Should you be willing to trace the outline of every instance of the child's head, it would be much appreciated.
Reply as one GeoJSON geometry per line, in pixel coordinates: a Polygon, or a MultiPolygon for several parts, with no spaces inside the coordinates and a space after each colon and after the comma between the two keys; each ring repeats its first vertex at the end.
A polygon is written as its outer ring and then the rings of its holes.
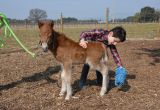
{"type": "Polygon", "coordinates": [[[114,28],[109,31],[108,40],[109,44],[111,44],[115,45],[119,42],[124,42],[126,39],[126,32],[122,27],[118,26],[114,28]]]}

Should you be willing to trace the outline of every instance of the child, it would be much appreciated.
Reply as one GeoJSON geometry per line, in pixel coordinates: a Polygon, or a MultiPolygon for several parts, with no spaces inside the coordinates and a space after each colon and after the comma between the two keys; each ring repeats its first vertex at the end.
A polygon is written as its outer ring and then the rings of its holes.
{"type": "MultiPolygon", "coordinates": [[[[83,47],[83,48],[87,48],[87,45],[88,41],[99,41],[103,42],[106,46],[106,48],[109,47],[113,56],[114,60],[117,65],[117,67],[115,73],[115,85],[120,88],[121,87],[122,87],[125,82],[127,73],[125,69],[122,65],[122,63],[118,53],[115,45],[118,43],[123,42],[126,40],[126,32],[122,27],[118,26],[109,31],[101,29],[96,29],[89,31],[82,32],[80,36],[80,41],[79,45],[83,47]]],[[[80,79],[79,86],[81,89],[85,87],[85,85],[87,77],[89,70],[89,66],[88,64],[84,64],[81,75],[80,79]]],[[[98,71],[96,71],[97,80],[97,84],[101,84],[102,82],[102,76],[100,72],[98,71]]]]}

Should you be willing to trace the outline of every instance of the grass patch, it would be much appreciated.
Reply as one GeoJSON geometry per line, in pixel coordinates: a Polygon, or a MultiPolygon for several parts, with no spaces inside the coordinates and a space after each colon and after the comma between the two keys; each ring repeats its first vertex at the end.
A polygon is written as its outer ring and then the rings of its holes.
{"type": "MultiPolygon", "coordinates": [[[[158,23],[142,23],[144,24],[136,23],[126,23],[124,24],[109,24],[109,28],[111,29],[116,26],[121,26],[125,28],[127,32],[127,38],[137,38],[152,39],[156,37],[160,37],[160,36],[156,36],[158,35],[157,33],[158,31],[156,30],[160,29],[160,27],[158,23]]],[[[39,41],[39,39],[38,26],[35,26],[27,28],[27,29],[23,27],[13,27],[13,29],[15,33],[18,37],[23,43],[23,44],[27,46],[28,48],[37,46],[39,41]]],[[[82,31],[91,30],[91,29],[100,28],[106,29],[106,25],[104,24],[94,24],[90,25],[64,25],[64,31],[63,31],[67,36],[68,37],[78,42],[79,41],[79,37],[82,31]]],[[[21,48],[17,43],[12,37],[10,38],[5,38],[3,37],[3,39],[5,39],[7,45],[3,48],[0,49],[0,51],[5,50],[3,49],[8,50],[15,49],[19,49],[21,48]]],[[[55,30],[60,31],[61,31],[60,26],[55,26],[55,30]]],[[[1,28],[0,32],[0,36],[3,36],[4,36],[1,28]]]]}

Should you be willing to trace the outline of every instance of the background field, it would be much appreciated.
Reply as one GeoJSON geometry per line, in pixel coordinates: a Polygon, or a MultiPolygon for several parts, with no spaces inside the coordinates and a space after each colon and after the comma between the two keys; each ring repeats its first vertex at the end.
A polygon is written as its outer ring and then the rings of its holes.
{"type": "MultiPolygon", "coordinates": [[[[158,23],[126,23],[122,24],[123,23],[119,24],[110,24],[107,26],[104,24],[94,24],[82,25],[78,24],[74,25],[64,25],[64,27],[63,31],[67,36],[68,37],[78,42],[80,34],[83,31],[94,29],[96,28],[111,29],[116,26],[121,26],[125,28],[127,32],[127,39],[135,39],[139,40],[148,39],[160,39],[160,24],[158,23]]],[[[30,48],[36,47],[38,44],[39,38],[38,31],[38,26],[36,25],[31,25],[27,26],[23,25],[12,25],[12,27],[17,36],[19,37],[22,42],[30,48]]],[[[19,48],[19,47],[15,41],[11,38],[12,39],[7,39],[3,38],[6,40],[6,47],[2,48],[1,51],[6,51],[9,49],[13,50],[13,48],[19,48]]],[[[61,32],[61,26],[59,25],[55,25],[55,30],[61,32]]],[[[0,30],[0,36],[4,36],[2,30],[0,30]]]]}
{"type": "MultiPolygon", "coordinates": [[[[109,29],[117,25],[122,25],[127,31],[127,41],[123,43],[118,44],[117,48],[119,53],[122,60],[123,66],[126,67],[128,74],[126,83],[124,87],[119,91],[114,85],[114,73],[116,66],[113,60],[112,56],[109,50],[109,64],[110,70],[109,72],[110,80],[108,92],[102,99],[99,95],[101,85],[96,85],[95,80],[96,79],[94,71],[90,71],[89,76],[87,82],[88,87],[82,91],[78,87],[78,83],[80,76],[82,65],[75,65],[73,68],[72,81],[72,85],[74,93],[73,96],[76,98],[72,98],[69,102],[64,101],[64,97],[59,97],[60,88],[59,83],[60,85],[61,80],[59,79],[60,71],[59,63],[55,61],[55,60],[50,52],[41,55],[34,59],[24,52],[22,50],[12,38],[11,39],[5,38],[6,42],[6,46],[0,49],[0,110],[65,110],[105,110],[103,109],[110,110],[160,110],[160,101],[159,103],[160,95],[159,85],[160,81],[160,40],[158,40],[159,36],[159,24],[151,23],[146,24],[109,24],[109,29]]],[[[36,52],[41,50],[41,48],[37,48],[39,40],[38,35],[38,30],[37,26],[31,26],[26,28],[25,26],[12,26],[16,34],[27,47],[32,49],[30,51],[36,52]]],[[[64,25],[64,33],[73,40],[78,41],[80,33],[85,30],[89,30],[95,28],[105,28],[105,25],[95,24],[97,25],[64,25]]],[[[57,24],[55,28],[57,31],[61,31],[61,29],[57,24]]],[[[0,36],[2,36],[2,30],[0,30],[0,36]]]]}
{"type": "MultiPolygon", "coordinates": [[[[111,29],[116,26],[121,26],[125,28],[127,32],[128,38],[151,38],[156,37],[157,31],[158,29],[159,31],[160,25],[159,23],[124,23],[118,24],[114,23],[116,24],[109,24],[107,27],[106,24],[76,24],[74,25],[70,24],[72,25],[67,24],[69,25],[64,25],[64,33],[68,34],[66,35],[71,35],[72,37],[76,37],[78,38],[80,33],[83,31],[97,28],[109,29],[107,28],[111,29]],[[138,36],[135,36],[136,35],[138,36]],[[151,35],[153,36],[150,36],[151,35]],[[145,36],[147,37],[144,37],[145,36]]],[[[32,34],[32,31],[37,30],[37,25],[31,25],[27,26],[23,25],[12,25],[12,27],[15,31],[19,31],[18,32],[17,34],[20,34],[26,32],[30,32],[27,35],[29,34],[30,36],[34,36],[34,34],[32,34]],[[22,31],[23,30],[25,31],[22,31]]],[[[60,25],[56,24],[58,25],[55,25],[55,27],[57,31],[61,31],[60,25]]],[[[23,37],[25,35],[24,33],[23,37]]],[[[35,35],[37,35],[36,33],[35,35]]]]}

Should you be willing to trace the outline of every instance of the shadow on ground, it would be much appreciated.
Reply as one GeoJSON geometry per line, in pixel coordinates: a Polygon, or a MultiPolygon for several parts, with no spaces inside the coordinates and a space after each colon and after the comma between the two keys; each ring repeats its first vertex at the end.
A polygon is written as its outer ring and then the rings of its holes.
{"type": "Polygon", "coordinates": [[[60,66],[57,66],[53,67],[48,67],[45,71],[37,73],[34,73],[32,76],[24,77],[20,80],[14,82],[8,83],[10,84],[0,85],[0,92],[2,90],[6,90],[17,86],[18,85],[22,83],[30,82],[34,82],[42,80],[47,80],[47,82],[52,83],[56,83],[57,81],[58,80],[51,79],[50,76],[54,74],[59,72],[61,69],[61,67],[60,66]]]}
{"type": "MultiPolygon", "coordinates": [[[[124,85],[123,87],[118,89],[119,90],[125,92],[130,91],[128,90],[132,87],[127,83],[129,82],[127,80],[133,79],[136,79],[136,76],[134,75],[130,75],[128,74],[126,79],[127,79],[126,81],[124,85]]],[[[112,70],[110,70],[109,73],[110,80],[109,81],[109,86],[108,91],[109,91],[114,88],[116,87],[115,84],[114,75],[115,77],[115,72],[112,70]]],[[[86,83],[87,86],[85,87],[94,86],[101,86],[99,87],[103,86],[101,84],[97,84],[96,81],[96,79],[94,80],[87,79],[87,85],[86,83]]],[[[75,90],[74,89],[74,94],[75,94],[81,90],[78,86],[79,84],[79,79],[77,80],[75,80],[72,86],[75,90]]]]}
{"type": "Polygon", "coordinates": [[[140,50],[144,51],[142,52],[144,53],[138,53],[138,55],[146,54],[153,59],[153,62],[150,62],[151,65],[155,65],[156,63],[160,63],[160,48],[156,49],[158,48],[154,49],[156,48],[151,49],[147,48],[141,48],[140,50]]]}

